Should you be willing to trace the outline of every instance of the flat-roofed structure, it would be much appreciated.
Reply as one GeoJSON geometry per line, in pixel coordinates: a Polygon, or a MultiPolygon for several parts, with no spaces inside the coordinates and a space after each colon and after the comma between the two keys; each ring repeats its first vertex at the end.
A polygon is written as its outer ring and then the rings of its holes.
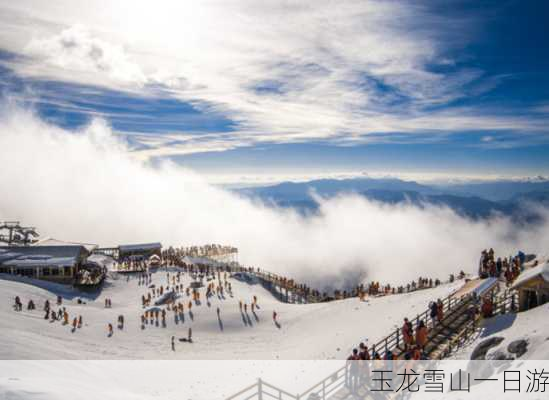
{"type": "Polygon", "coordinates": [[[0,247],[0,273],[30,277],[31,278],[47,280],[63,283],[76,283],[76,279],[79,274],[84,268],[89,251],[84,246],[78,245],[44,245],[42,246],[12,246],[0,247]]]}

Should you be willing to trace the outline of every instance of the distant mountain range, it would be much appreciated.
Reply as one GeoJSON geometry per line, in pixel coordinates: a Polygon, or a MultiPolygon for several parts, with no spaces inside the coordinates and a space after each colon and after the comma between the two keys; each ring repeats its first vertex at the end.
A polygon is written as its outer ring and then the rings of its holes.
{"type": "Polygon", "coordinates": [[[257,198],[280,207],[293,208],[303,213],[315,212],[318,208],[318,203],[313,199],[314,194],[327,198],[346,193],[354,193],[376,201],[393,204],[407,202],[422,207],[429,204],[448,207],[460,214],[475,219],[488,217],[495,213],[510,216],[517,221],[530,222],[540,218],[533,204],[549,207],[549,181],[502,181],[447,185],[428,185],[392,178],[381,179],[371,178],[357,178],[355,179],[326,179],[303,182],[284,182],[276,185],[239,189],[234,191],[249,197],[257,198]]]}
{"type": "Polygon", "coordinates": [[[488,200],[499,201],[511,200],[523,195],[528,196],[533,193],[543,194],[549,192],[549,181],[544,180],[538,181],[498,181],[482,183],[475,183],[438,186],[438,189],[446,192],[452,194],[464,196],[477,196],[488,200]]]}

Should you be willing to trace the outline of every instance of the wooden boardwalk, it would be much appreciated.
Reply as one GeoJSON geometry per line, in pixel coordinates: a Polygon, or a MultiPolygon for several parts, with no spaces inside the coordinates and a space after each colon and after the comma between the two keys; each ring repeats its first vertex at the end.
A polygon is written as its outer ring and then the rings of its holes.
{"type": "MultiPolygon", "coordinates": [[[[506,292],[496,295],[498,285],[491,281],[478,279],[468,282],[453,294],[444,299],[445,318],[434,326],[428,321],[430,327],[425,352],[430,360],[440,360],[446,357],[458,348],[475,334],[479,318],[478,314],[471,311],[478,306],[478,296],[491,296],[494,300],[494,315],[516,311],[516,292],[506,292]]],[[[342,400],[353,399],[376,400],[393,399],[398,397],[400,393],[390,392],[378,392],[370,390],[363,385],[353,392],[349,389],[348,383],[349,365],[346,365],[300,394],[292,394],[260,380],[254,384],[225,400],[263,400],[267,399],[290,400],[342,400]]],[[[389,349],[402,361],[404,353],[403,344],[400,340],[399,329],[380,341],[376,346],[385,346],[385,351],[389,349]]],[[[416,320],[422,319],[428,315],[429,310],[417,316],[416,320]]]]}

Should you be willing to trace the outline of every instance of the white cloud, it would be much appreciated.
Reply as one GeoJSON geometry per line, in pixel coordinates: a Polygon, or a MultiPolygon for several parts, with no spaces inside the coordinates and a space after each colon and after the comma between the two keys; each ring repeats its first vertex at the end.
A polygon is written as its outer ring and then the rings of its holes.
{"type": "Polygon", "coordinates": [[[43,70],[47,75],[49,69],[59,69],[63,71],[82,74],[78,77],[86,79],[85,75],[98,75],[103,79],[107,78],[109,82],[131,87],[141,87],[146,83],[147,79],[137,64],[130,61],[127,55],[122,47],[92,36],[86,28],[80,25],[75,25],[62,31],[57,35],[45,38],[33,38],[24,49],[24,54],[40,60],[43,70]]]}
{"type": "Polygon", "coordinates": [[[175,155],[182,155],[207,152],[220,152],[250,145],[251,143],[240,140],[226,139],[223,135],[213,134],[203,134],[197,137],[186,134],[179,135],[175,134],[141,135],[133,134],[129,136],[132,142],[138,143],[141,147],[133,148],[132,153],[139,158],[143,159],[169,157],[175,155]]]}
{"type": "Polygon", "coordinates": [[[2,163],[0,207],[0,220],[19,220],[37,227],[44,236],[109,245],[121,243],[160,240],[165,244],[187,245],[211,242],[233,244],[240,248],[242,262],[284,273],[321,285],[335,285],[342,279],[362,278],[401,282],[417,278],[418,274],[444,278],[450,273],[463,269],[474,272],[481,249],[493,246],[500,254],[508,255],[520,248],[526,251],[546,252],[549,229],[546,211],[541,211],[546,221],[523,231],[506,219],[496,217],[489,221],[475,222],[462,218],[446,208],[429,207],[422,209],[407,205],[384,205],[356,196],[344,196],[328,200],[320,199],[320,215],[305,218],[293,212],[269,208],[210,185],[193,172],[166,162],[155,168],[131,157],[125,145],[118,142],[107,125],[99,119],[78,132],[67,131],[43,122],[27,111],[9,106],[0,108],[0,159],[2,163]]]}
{"type": "Polygon", "coordinates": [[[447,72],[432,72],[431,65],[456,66],[449,55],[458,42],[467,43],[468,23],[430,14],[425,8],[405,2],[357,1],[250,1],[246,0],[173,2],[169,1],[71,1],[46,2],[22,0],[2,3],[0,18],[6,34],[1,47],[33,57],[22,62],[10,62],[11,67],[23,76],[81,83],[154,95],[173,96],[207,112],[212,111],[234,120],[238,141],[206,143],[210,138],[195,139],[193,151],[183,145],[148,153],[152,155],[228,149],[243,144],[262,142],[300,142],[312,140],[359,142],[373,133],[429,131],[429,135],[463,129],[498,130],[539,130],[542,124],[510,114],[503,115],[480,110],[427,111],[426,107],[443,104],[483,90],[482,70],[446,68],[447,72]]]}

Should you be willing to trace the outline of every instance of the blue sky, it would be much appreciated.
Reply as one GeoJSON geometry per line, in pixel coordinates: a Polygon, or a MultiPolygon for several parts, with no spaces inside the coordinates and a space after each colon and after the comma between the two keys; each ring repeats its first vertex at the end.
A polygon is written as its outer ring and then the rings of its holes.
{"type": "Polygon", "coordinates": [[[79,1],[34,2],[25,0],[16,3],[0,0],[0,87],[3,97],[33,108],[44,119],[64,128],[77,130],[96,118],[104,118],[137,157],[155,162],[167,158],[208,175],[267,175],[335,173],[343,171],[491,176],[549,175],[549,23],[549,3],[541,1],[457,1],[435,2],[316,1],[251,3],[244,0],[224,3],[199,2],[186,6],[160,1],[154,8],[147,2],[93,3],[83,12],[79,1]]]}

